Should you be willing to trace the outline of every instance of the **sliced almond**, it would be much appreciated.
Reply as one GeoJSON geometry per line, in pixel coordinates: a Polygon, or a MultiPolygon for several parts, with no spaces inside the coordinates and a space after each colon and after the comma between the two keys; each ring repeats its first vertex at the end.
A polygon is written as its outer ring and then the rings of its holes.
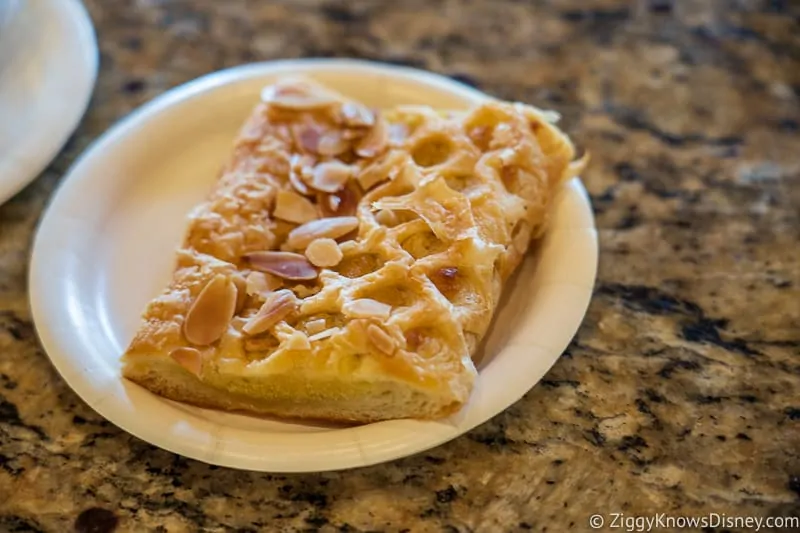
{"type": "Polygon", "coordinates": [[[273,275],[283,279],[292,280],[308,280],[315,279],[318,274],[317,270],[312,266],[304,256],[296,253],[277,251],[265,251],[261,252],[253,252],[245,256],[245,258],[253,269],[273,275]]]}
{"type": "Polygon", "coordinates": [[[307,185],[313,175],[313,170],[316,164],[316,158],[308,154],[294,154],[290,160],[289,182],[297,192],[305,196],[311,196],[316,193],[307,185]]]}
{"type": "Polygon", "coordinates": [[[198,295],[186,315],[183,330],[185,337],[193,344],[202,346],[211,344],[220,338],[228,326],[235,313],[237,298],[237,287],[226,275],[218,274],[208,282],[198,295]]]}
{"type": "Polygon", "coordinates": [[[276,204],[273,214],[274,217],[293,223],[302,224],[318,218],[318,213],[315,205],[307,199],[293,191],[280,190],[277,195],[276,204]]]}
{"type": "Polygon", "coordinates": [[[375,300],[366,298],[361,298],[345,303],[342,309],[345,314],[353,318],[365,318],[388,319],[391,313],[391,306],[375,300]]]}
{"type": "Polygon", "coordinates": [[[202,363],[202,356],[199,350],[189,347],[179,347],[172,350],[169,355],[171,358],[183,368],[196,376],[200,375],[202,363]]]}
{"type": "Polygon", "coordinates": [[[245,279],[242,275],[237,274],[232,276],[232,280],[235,286],[237,291],[237,295],[235,309],[235,314],[239,313],[243,308],[246,301],[248,295],[247,290],[247,283],[245,279]]]}
{"type": "Polygon", "coordinates": [[[318,333],[308,336],[308,340],[312,342],[324,339],[332,336],[340,331],[340,328],[334,327],[322,331],[318,333]]]}
{"type": "Polygon", "coordinates": [[[388,128],[385,121],[378,117],[374,125],[368,134],[358,142],[355,149],[355,153],[359,156],[366,158],[373,158],[381,154],[387,148],[388,140],[388,128]]]}
{"type": "Polygon", "coordinates": [[[246,279],[246,293],[252,296],[265,294],[276,290],[283,285],[281,278],[267,273],[255,271],[257,272],[250,272],[246,279]]]}
{"type": "Polygon", "coordinates": [[[323,238],[312,241],[305,250],[305,255],[312,264],[318,267],[333,267],[341,262],[343,255],[336,241],[329,238],[323,238]]]}
{"type": "Polygon", "coordinates": [[[244,236],[240,231],[232,231],[230,232],[221,234],[215,236],[214,243],[218,248],[221,251],[229,256],[238,254],[236,251],[241,249],[245,241],[244,236]]]}
{"type": "Polygon", "coordinates": [[[290,159],[290,168],[296,171],[302,175],[302,171],[307,168],[313,168],[316,163],[316,159],[314,156],[307,154],[293,154],[290,159]]]}
{"type": "Polygon", "coordinates": [[[389,176],[388,173],[382,173],[376,168],[369,167],[358,175],[357,180],[364,190],[367,191],[377,184],[387,180],[389,176]]]}
{"type": "Polygon", "coordinates": [[[316,153],[318,148],[321,133],[319,129],[310,125],[301,125],[293,127],[292,131],[295,143],[303,150],[309,153],[316,153]]]}
{"type": "Polygon", "coordinates": [[[303,181],[298,173],[292,168],[289,173],[289,181],[295,191],[302,195],[306,196],[310,196],[312,194],[311,191],[304,181],[303,181]]]}
{"type": "Polygon", "coordinates": [[[323,331],[326,329],[326,321],[323,317],[319,319],[311,320],[305,324],[306,332],[310,335],[314,335],[323,331]]]}
{"type": "Polygon", "coordinates": [[[323,192],[334,193],[340,191],[346,184],[353,174],[353,167],[337,161],[329,161],[317,165],[314,169],[310,184],[314,188],[323,192]]]}
{"type": "Polygon", "coordinates": [[[403,142],[408,137],[410,132],[409,128],[406,124],[400,123],[394,123],[389,126],[388,131],[388,139],[390,143],[394,144],[398,144],[403,142]]]}
{"type": "Polygon", "coordinates": [[[324,133],[318,140],[316,153],[325,156],[337,156],[345,152],[350,149],[351,145],[350,141],[344,137],[342,133],[335,130],[324,133]]]}
{"type": "Polygon", "coordinates": [[[357,185],[350,183],[337,193],[323,196],[318,199],[322,214],[327,217],[336,217],[353,215],[356,213],[359,199],[359,195],[356,190],[357,185]]]}
{"type": "Polygon", "coordinates": [[[369,340],[377,349],[387,355],[392,355],[397,347],[396,340],[393,338],[381,328],[376,325],[372,324],[367,327],[366,333],[369,340]]]}
{"type": "Polygon", "coordinates": [[[297,299],[292,291],[287,289],[283,289],[270,294],[265,302],[256,314],[241,328],[245,334],[254,335],[265,332],[297,309],[298,304],[297,299]]]}
{"type": "Polygon", "coordinates": [[[314,173],[314,167],[312,166],[306,166],[302,168],[300,172],[300,176],[305,182],[309,182],[313,177],[314,173]]]}
{"type": "Polygon", "coordinates": [[[375,123],[375,115],[371,110],[364,106],[354,102],[346,102],[341,107],[340,111],[343,123],[348,126],[353,127],[372,127],[375,123]]]}
{"type": "Polygon", "coordinates": [[[289,233],[285,244],[291,248],[300,250],[305,248],[314,240],[323,238],[336,239],[341,237],[354,230],[358,227],[359,223],[357,217],[348,216],[346,217],[334,217],[315,220],[304,224],[296,228],[289,233]]]}
{"type": "Polygon", "coordinates": [[[357,180],[363,189],[366,191],[382,181],[394,179],[405,159],[403,152],[397,151],[393,151],[381,160],[374,162],[368,166],[357,176],[357,180]]]}
{"type": "Polygon", "coordinates": [[[291,82],[277,84],[266,87],[262,90],[261,97],[263,102],[282,108],[299,111],[318,109],[330,106],[338,102],[331,96],[319,93],[307,85],[299,82],[291,82]]]}

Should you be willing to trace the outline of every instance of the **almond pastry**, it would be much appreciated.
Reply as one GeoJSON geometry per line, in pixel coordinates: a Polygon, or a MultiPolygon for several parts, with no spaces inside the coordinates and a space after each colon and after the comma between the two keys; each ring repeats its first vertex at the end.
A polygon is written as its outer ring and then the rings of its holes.
{"type": "Polygon", "coordinates": [[[205,407],[248,413],[365,423],[396,418],[442,418],[459,410],[469,398],[477,375],[472,359],[493,318],[503,286],[520,263],[532,240],[545,231],[550,206],[561,185],[583,168],[569,139],[554,125],[554,115],[526,105],[489,100],[465,111],[444,112],[425,106],[402,106],[376,112],[309,79],[291,78],[266,87],[239,136],[218,182],[187,219],[188,229],[170,283],[145,309],[140,326],[122,358],[123,376],[166,398],[205,407]]]}

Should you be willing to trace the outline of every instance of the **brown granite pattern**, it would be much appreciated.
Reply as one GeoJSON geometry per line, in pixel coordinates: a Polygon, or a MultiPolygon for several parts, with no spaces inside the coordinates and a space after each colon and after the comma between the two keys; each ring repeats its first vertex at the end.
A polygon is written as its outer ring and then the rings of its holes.
{"type": "Polygon", "coordinates": [[[0,531],[360,531],[586,531],[592,513],[698,515],[712,512],[759,516],[800,516],[800,6],[794,0],[569,0],[335,1],[89,0],[102,50],[102,68],[90,111],[67,148],[36,182],[0,208],[0,531]],[[205,73],[249,61],[302,56],[348,56],[407,63],[458,77],[498,96],[523,100],[562,111],[567,129],[594,157],[585,179],[596,209],[602,250],[597,291],[579,335],[545,380],[505,413],[467,435],[420,456],[350,472],[284,476],[231,471],[180,458],[132,438],[94,414],[60,381],[36,341],[26,299],[27,256],[34,226],[49,196],[74,158],[115,120],[164,90],[205,73]]]}

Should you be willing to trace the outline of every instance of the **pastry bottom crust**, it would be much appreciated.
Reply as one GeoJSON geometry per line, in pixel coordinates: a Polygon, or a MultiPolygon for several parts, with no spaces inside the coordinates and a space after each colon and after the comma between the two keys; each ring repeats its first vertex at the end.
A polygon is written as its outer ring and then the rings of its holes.
{"type": "Polygon", "coordinates": [[[359,381],[299,377],[295,375],[270,375],[235,379],[240,384],[245,380],[253,396],[237,394],[203,383],[169,358],[157,355],[136,354],[138,361],[128,361],[124,368],[124,377],[168,399],[201,407],[234,412],[310,420],[350,423],[367,423],[390,419],[414,418],[437,419],[457,412],[464,403],[421,389],[411,388],[408,384],[389,380],[359,381]]]}

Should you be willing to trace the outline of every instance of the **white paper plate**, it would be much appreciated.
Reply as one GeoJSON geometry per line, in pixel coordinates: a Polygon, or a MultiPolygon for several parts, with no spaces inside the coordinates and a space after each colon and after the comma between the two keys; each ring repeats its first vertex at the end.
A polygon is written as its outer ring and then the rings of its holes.
{"type": "Polygon", "coordinates": [[[98,54],[92,23],[82,4],[76,0],[27,0],[20,2],[13,0],[3,9],[0,33],[0,203],[7,200],[39,175],[61,149],[78,124],[86,109],[96,80],[98,54]]]}
{"type": "Polygon", "coordinates": [[[321,471],[369,465],[416,453],[453,439],[507,408],[538,382],[570,342],[584,315],[593,288],[597,259],[596,233],[587,195],[578,180],[569,183],[557,201],[551,230],[510,287],[488,342],[477,385],[468,406],[450,419],[433,422],[402,420],[345,428],[284,423],[204,410],[167,401],[121,378],[118,358],[133,335],[145,305],[167,282],[174,262],[173,250],[183,236],[186,212],[205,196],[227,154],[236,132],[257,99],[262,86],[283,74],[303,72],[372,106],[426,103],[441,107],[461,108],[487,97],[482,93],[439,76],[405,68],[339,60],[307,60],[255,64],[212,74],[168,92],[136,111],[101,137],[72,167],[42,220],[34,246],[30,277],[31,305],[39,336],[54,365],[73,389],[100,414],[128,432],[165,449],[209,463],[252,470],[280,472],[321,471]]]}

